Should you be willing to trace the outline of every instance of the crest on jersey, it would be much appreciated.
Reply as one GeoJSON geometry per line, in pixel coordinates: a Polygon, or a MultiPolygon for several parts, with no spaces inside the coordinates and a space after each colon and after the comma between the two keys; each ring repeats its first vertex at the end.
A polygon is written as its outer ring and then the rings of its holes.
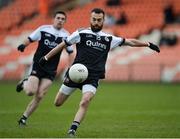
{"type": "Polygon", "coordinates": [[[105,41],[109,42],[109,38],[107,37],[105,37],[105,41]]]}
{"type": "Polygon", "coordinates": [[[97,40],[101,40],[101,38],[98,34],[96,37],[97,40]]]}

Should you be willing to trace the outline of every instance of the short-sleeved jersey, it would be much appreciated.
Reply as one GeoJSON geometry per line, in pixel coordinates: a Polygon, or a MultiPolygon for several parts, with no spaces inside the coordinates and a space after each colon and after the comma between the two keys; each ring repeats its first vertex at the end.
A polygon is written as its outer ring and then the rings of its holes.
{"type": "Polygon", "coordinates": [[[116,37],[112,35],[106,33],[102,31],[96,33],[94,32],[89,28],[85,29],[81,29],[74,32],[65,40],[65,43],[68,45],[76,44],[77,53],[75,58],[74,63],[81,63],[87,66],[88,70],[92,77],[93,76],[99,76],[99,78],[104,78],[105,76],[105,66],[109,50],[118,46],[121,46],[124,41],[124,39],[120,37],[116,37]]]}
{"type": "MultiPolygon", "coordinates": [[[[28,37],[30,41],[38,41],[38,47],[34,55],[33,61],[36,63],[40,61],[38,60],[49,52],[65,39],[69,36],[69,32],[62,28],[63,29],[58,30],[53,27],[53,25],[43,25],[38,28],[28,37]]],[[[44,67],[46,71],[52,72],[56,72],[57,68],[60,58],[61,52],[59,52],[59,53],[52,57],[44,67]]]]}

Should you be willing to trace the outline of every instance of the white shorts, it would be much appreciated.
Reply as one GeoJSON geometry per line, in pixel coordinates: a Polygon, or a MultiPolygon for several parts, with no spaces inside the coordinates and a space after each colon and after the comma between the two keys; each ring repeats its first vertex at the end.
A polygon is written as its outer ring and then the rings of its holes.
{"type": "MultiPolygon", "coordinates": [[[[60,92],[66,95],[70,95],[78,88],[69,87],[63,84],[62,85],[59,90],[60,92]]],[[[89,84],[86,84],[82,86],[82,93],[91,92],[95,95],[96,93],[96,89],[93,85],[89,84]]]]}

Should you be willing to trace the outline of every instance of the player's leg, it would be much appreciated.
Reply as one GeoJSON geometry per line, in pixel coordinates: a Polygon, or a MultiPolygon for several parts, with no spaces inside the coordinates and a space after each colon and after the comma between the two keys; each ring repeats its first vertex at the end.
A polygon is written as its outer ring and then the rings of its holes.
{"type": "Polygon", "coordinates": [[[39,84],[38,90],[36,94],[34,96],[30,103],[28,105],[24,113],[22,114],[24,115],[20,118],[23,119],[26,123],[27,118],[35,111],[39,104],[42,99],[47,92],[48,89],[52,83],[53,82],[49,79],[42,79],[39,84]]]}
{"type": "Polygon", "coordinates": [[[88,107],[90,103],[90,102],[94,96],[96,92],[96,88],[93,86],[89,84],[88,85],[84,85],[82,89],[83,94],[79,105],[79,108],[75,116],[74,121],[73,121],[71,126],[68,132],[69,136],[70,137],[74,137],[75,135],[75,133],[78,127],[84,118],[88,109],[88,107]]]}
{"type": "Polygon", "coordinates": [[[54,102],[55,106],[60,106],[64,104],[64,103],[69,97],[76,89],[77,87],[74,82],[72,82],[69,78],[68,73],[68,69],[65,74],[64,81],[59,90],[57,94],[54,102]]]}
{"type": "Polygon", "coordinates": [[[24,81],[23,85],[23,89],[28,96],[31,96],[37,93],[39,84],[40,81],[38,77],[32,75],[30,76],[29,76],[28,80],[24,81]]]}
{"type": "MultiPolygon", "coordinates": [[[[28,80],[23,82],[23,86],[22,84],[24,90],[26,93],[26,94],[30,96],[37,93],[38,92],[39,78],[35,76],[29,76],[28,80]]],[[[31,107],[33,104],[33,99],[28,105],[25,111],[22,116],[19,120],[19,122],[18,120],[19,125],[26,125],[26,121],[29,116],[29,111],[31,111],[31,107]]]]}
{"type": "MultiPolygon", "coordinates": [[[[26,75],[26,77],[18,82],[17,86],[16,87],[16,92],[22,92],[20,91],[24,90],[24,83],[28,81],[28,77],[30,77],[26,75]]],[[[35,75],[37,74],[33,74],[31,73],[36,73],[36,70],[34,64],[32,64],[29,69],[28,72],[25,72],[29,74],[28,75],[32,76],[30,75],[35,75]]]]}
{"type": "Polygon", "coordinates": [[[30,77],[24,79],[19,82],[16,88],[16,91],[19,92],[23,90],[24,90],[27,95],[30,96],[34,95],[37,91],[38,89],[39,82],[39,78],[36,76],[33,75],[29,76],[30,77]]]}
{"type": "Polygon", "coordinates": [[[47,92],[48,89],[52,83],[53,82],[49,79],[42,79],[40,82],[39,87],[37,92],[34,96],[34,97],[30,103],[29,104],[24,113],[24,115],[26,115],[28,117],[35,111],[39,104],[42,99],[47,92]]]}
{"type": "Polygon", "coordinates": [[[28,80],[28,78],[23,78],[25,79],[20,80],[17,85],[16,88],[16,92],[21,92],[23,90],[23,86],[24,82],[28,80]]]}
{"type": "Polygon", "coordinates": [[[63,104],[68,98],[75,90],[76,88],[69,87],[63,84],[62,84],[57,94],[54,102],[55,106],[59,106],[63,105],[63,104]]]}

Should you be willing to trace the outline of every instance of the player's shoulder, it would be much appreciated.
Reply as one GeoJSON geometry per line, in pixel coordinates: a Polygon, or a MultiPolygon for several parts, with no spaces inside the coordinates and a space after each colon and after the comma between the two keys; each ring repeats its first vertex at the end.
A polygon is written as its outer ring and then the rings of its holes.
{"type": "Polygon", "coordinates": [[[109,37],[115,39],[120,39],[118,38],[123,39],[125,39],[123,37],[114,35],[114,34],[109,33],[102,30],[100,33],[101,36],[109,37]]]}
{"type": "Polygon", "coordinates": [[[100,35],[103,36],[109,37],[113,37],[113,35],[102,30],[101,32],[100,30],[100,35]]]}
{"type": "Polygon", "coordinates": [[[61,30],[62,33],[69,35],[70,34],[69,31],[63,28],[61,30]]]}

